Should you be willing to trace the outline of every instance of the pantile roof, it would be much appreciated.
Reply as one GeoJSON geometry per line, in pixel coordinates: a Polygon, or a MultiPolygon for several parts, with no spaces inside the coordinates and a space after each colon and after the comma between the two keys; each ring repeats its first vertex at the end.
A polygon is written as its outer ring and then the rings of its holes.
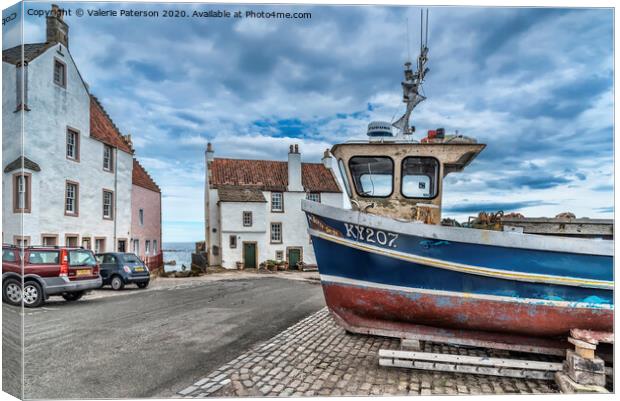
{"type": "Polygon", "coordinates": [[[117,148],[120,150],[133,154],[133,150],[128,140],[123,136],[115,125],[112,120],[98,100],[95,96],[91,95],[90,116],[90,136],[100,141],[117,148]]]}
{"type": "MultiPolygon", "coordinates": [[[[253,160],[215,158],[210,165],[210,188],[238,187],[251,188],[268,191],[286,191],[288,184],[288,163],[281,161],[253,160]]],[[[340,193],[341,191],[332,172],[321,163],[302,163],[302,184],[306,192],[329,192],[340,193]]]]}
{"type": "Polygon", "coordinates": [[[161,192],[159,187],[148,173],[140,163],[134,158],[133,160],[132,179],[132,184],[148,189],[155,192],[161,192]]]}
{"type": "Polygon", "coordinates": [[[219,201],[224,202],[258,202],[265,203],[267,202],[261,190],[250,188],[231,187],[227,188],[218,188],[218,195],[219,201]]]}

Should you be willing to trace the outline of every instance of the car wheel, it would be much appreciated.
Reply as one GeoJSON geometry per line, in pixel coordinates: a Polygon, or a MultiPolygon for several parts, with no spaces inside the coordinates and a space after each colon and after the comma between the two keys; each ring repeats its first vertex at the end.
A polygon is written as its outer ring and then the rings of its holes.
{"type": "Polygon", "coordinates": [[[150,282],[144,282],[140,283],[137,283],[138,288],[143,289],[147,287],[148,287],[149,283],[150,282]]]}
{"type": "Polygon", "coordinates": [[[124,287],[124,283],[121,277],[119,276],[114,276],[111,281],[111,285],[112,289],[117,290],[122,290],[124,287]]]}
{"type": "Polygon", "coordinates": [[[2,293],[3,301],[12,305],[20,305],[22,297],[22,289],[21,282],[14,278],[8,278],[3,280],[3,295],[2,293]]]}
{"type": "Polygon", "coordinates": [[[29,281],[24,283],[23,296],[24,306],[33,308],[41,305],[44,300],[44,296],[42,288],[38,282],[34,281],[29,281]]]}
{"type": "Polygon", "coordinates": [[[77,292],[66,293],[62,294],[62,296],[65,300],[70,302],[72,301],[76,301],[80,299],[81,299],[84,294],[84,291],[79,291],[77,292]]]}

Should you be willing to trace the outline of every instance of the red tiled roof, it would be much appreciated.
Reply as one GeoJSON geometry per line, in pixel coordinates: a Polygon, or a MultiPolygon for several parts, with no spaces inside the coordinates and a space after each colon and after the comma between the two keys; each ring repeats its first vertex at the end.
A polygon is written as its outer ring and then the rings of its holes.
{"type": "Polygon", "coordinates": [[[132,181],[132,185],[137,185],[155,192],[161,192],[159,187],[140,163],[134,158],[133,160],[132,181]]]}
{"type": "Polygon", "coordinates": [[[123,136],[113,122],[96,97],[91,95],[90,116],[90,136],[98,140],[128,153],[134,153],[131,145],[123,136]]]}
{"type": "MultiPolygon", "coordinates": [[[[210,168],[210,188],[241,187],[247,187],[270,191],[286,191],[288,184],[288,163],[280,161],[229,159],[228,159],[215,158],[211,163],[210,168]]],[[[331,192],[340,193],[341,191],[332,172],[321,163],[302,163],[302,185],[307,192],[331,192]]]]}

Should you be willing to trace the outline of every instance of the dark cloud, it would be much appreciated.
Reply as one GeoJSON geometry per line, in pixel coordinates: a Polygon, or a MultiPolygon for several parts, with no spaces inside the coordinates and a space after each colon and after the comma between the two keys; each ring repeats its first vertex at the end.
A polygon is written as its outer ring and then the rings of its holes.
{"type": "Polygon", "coordinates": [[[482,211],[491,212],[501,211],[508,212],[512,212],[521,210],[525,208],[548,205],[555,205],[556,203],[545,202],[541,201],[519,201],[517,202],[484,202],[478,203],[474,202],[448,206],[444,208],[445,211],[450,213],[477,213],[482,211]]]}

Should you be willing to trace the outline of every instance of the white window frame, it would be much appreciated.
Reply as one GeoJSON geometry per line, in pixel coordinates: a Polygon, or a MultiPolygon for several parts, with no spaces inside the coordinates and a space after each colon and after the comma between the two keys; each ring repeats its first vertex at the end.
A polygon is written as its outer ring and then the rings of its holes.
{"type": "Polygon", "coordinates": [[[272,192],[271,195],[271,211],[274,212],[283,212],[284,210],[284,197],[282,192],[272,192]]]}
{"type": "Polygon", "coordinates": [[[65,214],[68,215],[77,216],[79,209],[79,187],[77,183],[71,182],[66,182],[65,191],[65,214]]]}
{"type": "Polygon", "coordinates": [[[274,244],[274,242],[278,244],[283,242],[283,234],[282,223],[280,222],[274,222],[270,223],[270,243],[274,244]]]}
{"type": "Polygon", "coordinates": [[[308,192],[306,196],[306,199],[309,200],[319,203],[321,203],[321,194],[318,192],[308,192]]]}
{"type": "Polygon", "coordinates": [[[242,214],[242,222],[244,227],[252,227],[253,223],[253,213],[250,211],[243,211],[242,214]],[[246,218],[247,216],[247,220],[246,218]]]}
{"type": "Polygon", "coordinates": [[[107,190],[103,190],[103,207],[102,211],[104,220],[105,219],[112,220],[114,216],[114,193],[111,191],[107,190]],[[107,214],[106,211],[106,206],[107,208],[107,214]],[[106,201],[109,200],[109,202],[106,201]]]}
{"type": "Polygon", "coordinates": [[[113,151],[113,147],[109,145],[105,144],[104,143],[103,160],[103,170],[105,171],[112,172],[113,170],[113,160],[114,156],[113,151]]]}

